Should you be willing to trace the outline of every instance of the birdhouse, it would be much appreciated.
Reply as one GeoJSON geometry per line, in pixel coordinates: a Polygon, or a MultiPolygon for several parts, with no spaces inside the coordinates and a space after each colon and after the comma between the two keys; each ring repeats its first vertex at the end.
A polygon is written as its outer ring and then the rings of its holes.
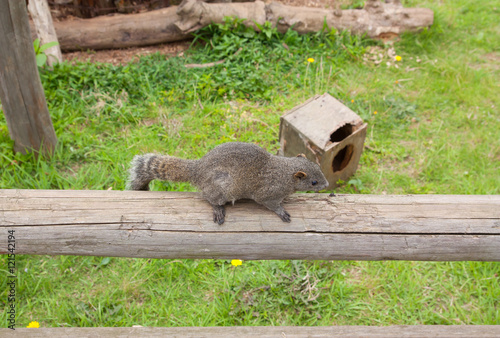
{"type": "Polygon", "coordinates": [[[357,114],[330,95],[325,94],[315,96],[304,103],[292,109],[281,117],[280,126],[280,133],[281,155],[289,157],[303,154],[310,160],[318,164],[330,184],[328,190],[336,187],[339,180],[346,180],[355,173],[362,152],[367,129],[367,125],[357,114]]]}

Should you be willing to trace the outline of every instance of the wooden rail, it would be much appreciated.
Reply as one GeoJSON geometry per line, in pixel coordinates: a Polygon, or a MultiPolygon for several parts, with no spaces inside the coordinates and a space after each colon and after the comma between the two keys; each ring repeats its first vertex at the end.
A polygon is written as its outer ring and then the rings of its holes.
{"type": "Polygon", "coordinates": [[[300,327],[287,326],[283,327],[199,327],[137,327],[129,328],[125,327],[75,328],[46,328],[32,329],[22,328],[14,330],[0,329],[0,336],[5,337],[104,337],[108,338],[115,337],[195,337],[218,338],[251,337],[287,338],[308,337],[326,338],[347,337],[351,338],[362,337],[378,337],[383,338],[398,337],[419,337],[500,337],[500,326],[490,325],[484,326],[445,325],[427,326],[417,325],[419,326],[389,326],[383,327],[361,326],[300,327]]]}
{"type": "MultiPolygon", "coordinates": [[[[296,194],[286,201],[285,207],[292,216],[292,223],[284,223],[273,213],[251,201],[242,201],[227,207],[226,223],[222,226],[212,223],[211,207],[195,193],[165,192],[22,190],[0,190],[0,227],[15,230],[16,254],[83,255],[158,258],[185,258],[254,259],[361,260],[500,261],[500,195],[412,195],[400,196],[344,195],[330,197],[326,194],[296,194]]],[[[8,253],[5,245],[0,247],[0,254],[8,253]]]]}

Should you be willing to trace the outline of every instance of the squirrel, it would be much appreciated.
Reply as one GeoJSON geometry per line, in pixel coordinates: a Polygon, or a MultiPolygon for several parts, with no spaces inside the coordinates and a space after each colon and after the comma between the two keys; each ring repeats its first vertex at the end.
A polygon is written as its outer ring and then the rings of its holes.
{"type": "Polygon", "coordinates": [[[131,163],[127,190],[149,190],[148,184],[154,179],[181,182],[189,182],[195,186],[201,191],[202,197],[210,203],[213,209],[213,220],[221,226],[225,220],[225,203],[243,199],[251,199],[273,211],[285,222],[291,222],[290,214],[282,207],[282,201],[296,191],[319,191],[328,187],[328,183],[318,164],[309,161],[302,153],[296,157],[285,157],[272,155],[262,148],[254,144],[239,142],[232,142],[219,145],[197,160],[190,160],[164,155],[148,154],[135,156],[131,163]]]}

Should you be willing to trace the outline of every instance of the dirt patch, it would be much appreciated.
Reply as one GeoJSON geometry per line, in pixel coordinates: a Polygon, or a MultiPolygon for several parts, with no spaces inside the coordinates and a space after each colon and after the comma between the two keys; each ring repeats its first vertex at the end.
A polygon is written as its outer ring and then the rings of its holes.
{"type": "Polygon", "coordinates": [[[485,54],[484,53],[483,58],[482,57],[483,62],[470,64],[470,67],[476,70],[484,69],[496,71],[500,69],[500,54],[497,52],[493,52],[485,54]]]}
{"type": "Polygon", "coordinates": [[[181,41],[179,42],[167,43],[159,45],[121,49],[106,50],[92,51],[94,50],[63,53],[63,59],[71,62],[76,61],[99,63],[109,63],[115,65],[122,65],[137,60],[137,57],[159,53],[168,57],[176,56],[189,48],[191,41],[181,41]]]}
{"type": "Polygon", "coordinates": [[[500,63],[500,54],[497,52],[492,52],[484,55],[485,59],[492,62],[499,63],[500,63]]]}

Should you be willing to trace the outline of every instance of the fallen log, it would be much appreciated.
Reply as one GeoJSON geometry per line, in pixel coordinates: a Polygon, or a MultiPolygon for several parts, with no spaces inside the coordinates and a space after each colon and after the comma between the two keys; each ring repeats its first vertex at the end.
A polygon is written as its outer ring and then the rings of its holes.
{"type": "Polygon", "coordinates": [[[321,31],[325,23],[331,28],[334,28],[340,31],[347,30],[354,34],[362,34],[366,33],[370,38],[383,38],[389,35],[399,35],[404,32],[415,32],[425,27],[430,27],[433,22],[433,11],[426,8],[404,8],[399,1],[387,1],[384,3],[378,0],[367,0],[364,9],[336,10],[314,8],[286,6],[276,2],[273,2],[267,6],[268,15],[267,20],[272,22],[280,32],[285,33],[290,27],[302,34],[305,33],[321,31]]]}
{"type": "Polygon", "coordinates": [[[331,28],[339,30],[348,30],[356,34],[366,33],[369,37],[378,38],[400,34],[406,31],[413,32],[433,24],[433,11],[425,8],[404,8],[398,0],[382,2],[378,0],[367,0],[364,9],[339,10],[288,6],[273,2],[269,4],[259,1],[244,3],[206,3],[200,0],[184,0],[180,5],[144,13],[108,16],[103,16],[91,19],[79,19],[54,23],[62,51],[76,50],[122,48],[155,44],[183,40],[189,38],[193,32],[212,23],[223,23],[225,17],[230,16],[245,19],[245,24],[257,29],[256,23],[261,24],[269,20],[281,33],[291,28],[301,33],[316,32],[322,30],[325,23],[331,28]]]}
{"type": "Polygon", "coordinates": [[[134,14],[122,14],[111,16],[102,16],[90,19],[77,19],[69,21],[55,22],[54,25],[62,51],[95,49],[94,50],[104,49],[125,48],[137,46],[143,46],[183,40],[189,38],[190,34],[181,32],[175,25],[181,18],[176,14],[176,7],[170,7],[149,12],[134,14]]]}

